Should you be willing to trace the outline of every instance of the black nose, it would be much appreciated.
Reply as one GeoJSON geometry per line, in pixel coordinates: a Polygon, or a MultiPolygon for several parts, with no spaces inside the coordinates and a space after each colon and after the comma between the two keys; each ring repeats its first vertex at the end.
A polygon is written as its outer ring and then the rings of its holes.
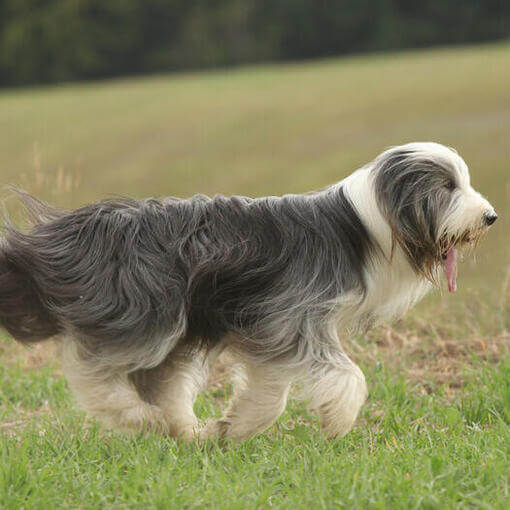
{"type": "Polygon", "coordinates": [[[484,216],[484,220],[486,225],[489,226],[491,225],[497,220],[498,216],[495,212],[489,212],[491,213],[486,213],[484,216]]]}

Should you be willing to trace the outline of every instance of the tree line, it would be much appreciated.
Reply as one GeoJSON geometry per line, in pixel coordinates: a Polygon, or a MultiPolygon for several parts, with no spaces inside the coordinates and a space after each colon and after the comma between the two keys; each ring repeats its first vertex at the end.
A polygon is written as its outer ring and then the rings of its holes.
{"type": "Polygon", "coordinates": [[[506,0],[0,0],[0,86],[12,86],[179,70],[230,66],[253,62],[306,59],[359,52],[475,42],[507,38],[510,34],[510,1],[506,0]]]}

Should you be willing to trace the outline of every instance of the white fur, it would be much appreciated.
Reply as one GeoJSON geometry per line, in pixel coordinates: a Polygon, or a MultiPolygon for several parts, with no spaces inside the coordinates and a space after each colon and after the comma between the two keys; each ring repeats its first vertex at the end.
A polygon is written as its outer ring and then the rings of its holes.
{"type": "MultiPolygon", "coordinates": [[[[465,162],[454,150],[433,142],[415,143],[394,147],[383,153],[372,163],[356,171],[337,185],[344,185],[348,195],[367,228],[384,252],[385,257],[379,257],[366,267],[366,275],[368,287],[367,298],[356,310],[354,322],[359,323],[362,317],[369,315],[373,318],[372,325],[399,318],[427,294],[433,287],[430,282],[414,272],[401,249],[397,245],[392,255],[392,239],[391,230],[380,211],[376,201],[373,182],[375,177],[374,168],[378,161],[393,151],[407,148],[412,149],[416,161],[425,158],[431,159],[437,163],[451,168],[457,177],[458,188],[455,192],[458,196],[444,218],[440,229],[440,234],[447,232],[461,232],[480,228],[484,213],[494,213],[494,209],[486,199],[471,187],[468,168],[465,162]]],[[[352,310],[348,313],[352,316],[352,310]]]]}

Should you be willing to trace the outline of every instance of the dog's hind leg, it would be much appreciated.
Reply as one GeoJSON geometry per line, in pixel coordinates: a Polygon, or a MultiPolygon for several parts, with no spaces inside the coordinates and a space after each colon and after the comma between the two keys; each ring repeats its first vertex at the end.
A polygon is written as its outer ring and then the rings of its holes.
{"type": "Polygon", "coordinates": [[[301,398],[308,401],[311,410],[319,415],[323,428],[328,436],[332,438],[344,436],[352,427],[367,396],[367,388],[364,376],[360,368],[341,352],[337,352],[329,359],[312,362],[306,371],[302,380],[301,398]]]}
{"type": "Polygon", "coordinates": [[[198,430],[198,420],[194,411],[194,403],[199,393],[205,386],[212,365],[223,349],[223,345],[219,346],[208,351],[202,350],[192,353],[182,352],[178,350],[173,351],[161,367],[157,367],[152,378],[155,388],[153,392],[154,400],[163,412],[164,418],[167,423],[168,433],[172,436],[188,440],[192,439],[198,430]]]}
{"type": "Polygon", "coordinates": [[[63,366],[70,388],[75,394],[80,405],[88,412],[99,419],[109,427],[125,431],[150,430],[164,433],[166,426],[162,412],[160,408],[143,400],[129,378],[127,370],[113,367],[109,368],[103,365],[99,365],[80,352],[80,345],[71,339],[67,338],[63,340],[62,351],[63,366]]]}
{"type": "Polygon", "coordinates": [[[234,386],[234,396],[231,404],[222,417],[218,420],[210,421],[200,432],[199,439],[220,438],[229,438],[237,440],[246,439],[270,427],[284,411],[292,377],[291,373],[280,366],[272,365],[268,363],[260,364],[246,363],[244,373],[240,374],[234,386]]]}

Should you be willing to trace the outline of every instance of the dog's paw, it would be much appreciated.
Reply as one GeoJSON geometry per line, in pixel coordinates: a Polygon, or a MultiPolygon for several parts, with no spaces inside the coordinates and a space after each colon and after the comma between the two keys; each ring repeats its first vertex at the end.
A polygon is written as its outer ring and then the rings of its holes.
{"type": "Polygon", "coordinates": [[[218,439],[224,439],[228,436],[228,432],[230,427],[230,423],[222,418],[217,420],[211,420],[206,423],[199,431],[197,437],[199,441],[204,441],[218,439]]]}
{"type": "Polygon", "coordinates": [[[197,438],[199,434],[199,426],[197,422],[178,423],[174,422],[169,422],[167,425],[167,432],[169,436],[177,440],[180,440],[186,443],[188,443],[197,438]]]}
{"type": "Polygon", "coordinates": [[[134,432],[140,431],[145,432],[152,432],[163,433],[167,428],[163,415],[159,407],[149,404],[145,404],[131,407],[123,410],[115,417],[115,421],[112,425],[122,430],[134,432]]]}

